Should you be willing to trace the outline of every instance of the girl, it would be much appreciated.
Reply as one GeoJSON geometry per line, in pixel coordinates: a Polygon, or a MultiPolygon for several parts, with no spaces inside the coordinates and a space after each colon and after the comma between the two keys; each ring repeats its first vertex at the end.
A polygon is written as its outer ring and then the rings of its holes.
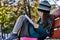
{"type": "Polygon", "coordinates": [[[19,16],[19,18],[17,20],[11,35],[8,39],[5,40],[12,40],[18,38],[18,37],[17,33],[19,29],[23,28],[25,33],[22,32],[20,36],[23,37],[28,37],[39,38],[41,40],[42,38],[42,40],[46,38],[47,36],[51,36],[51,30],[49,29],[51,24],[50,18],[49,15],[50,10],[51,6],[50,5],[47,1],[45,1],[41,2],[38,6],[38,13],[40,17],[40,18],[37,23],[34,23],[27,15],[23,15],[19,16]],[[27,27],[29,27],[29,30],[26,29],[26,31],[27,31],[29,32],[25,32],[25,29],[27,27]],[[24,28],[22,26],[23,24],[24,28]],[[29,33],[29,34],[26,33],[30,32],[29,33]],[[28,25],[29,23],[29,26],[28,25]]]}

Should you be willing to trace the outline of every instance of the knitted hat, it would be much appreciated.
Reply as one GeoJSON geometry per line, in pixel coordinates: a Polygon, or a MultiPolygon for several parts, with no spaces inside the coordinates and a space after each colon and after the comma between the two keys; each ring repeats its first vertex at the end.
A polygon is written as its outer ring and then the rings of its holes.
{"type": "Polygon", "coordinates": [[[48,1],[43,1],[39,4],[38,5],[38,11],[42,10],[45,11],[50,11],[51,6],[48,1]]]}

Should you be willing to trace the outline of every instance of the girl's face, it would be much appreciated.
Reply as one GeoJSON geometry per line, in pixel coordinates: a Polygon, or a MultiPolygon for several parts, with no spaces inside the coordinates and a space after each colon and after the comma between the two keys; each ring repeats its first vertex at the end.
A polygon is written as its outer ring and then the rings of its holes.
{"type": "Polygon", "coordinates": [[[43,16],[43,12],[39,11],[38,12],[39,17],[42,17],[43,16]]]}

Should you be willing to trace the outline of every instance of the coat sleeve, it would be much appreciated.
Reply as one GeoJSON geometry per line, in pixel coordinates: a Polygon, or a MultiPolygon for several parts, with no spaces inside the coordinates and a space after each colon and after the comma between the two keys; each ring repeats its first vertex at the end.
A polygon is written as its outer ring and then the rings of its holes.
{"type": "MultiPolygon", "coordinates": [[[[43,36],[46,36],[44,37],[49,36],[50,36],[51,33],[49,29],[48,30],[47,32],[46,28],[44,28],[40,23],[38,28],[35,28],[36,32],[37,32],[43,36]]],[[[49,20],[47,27],[48,28],[50,28],[50,22],[49,20]]]]}
{"type": "Polygon", "coordinates": [[[47,35],[46,29],[41,25],[39,25],[39,27],[35,29],[36,31],[37,32],[42,36],[46,37],[47,35]]]}

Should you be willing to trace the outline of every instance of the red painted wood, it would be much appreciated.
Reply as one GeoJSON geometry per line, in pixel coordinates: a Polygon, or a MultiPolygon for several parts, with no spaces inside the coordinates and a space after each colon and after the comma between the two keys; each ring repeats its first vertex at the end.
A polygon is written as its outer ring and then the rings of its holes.
{"type": "Polygon", "coordinates": [[[51,38],[60,38],[60,30],[54,30],[54,32],[51,38]]]}
{"type": "Polygon", "coordinates": [[[60,18],[57,18],[55,21],[54,27],[56,27],[54,28],[60,27],[60,18]]]}
{"type": "Polygon", "coordinates": [[[56,17],[54,18],[59,17],[60,17],[60,8],[53,13],[53,15],[56,17]]]}

